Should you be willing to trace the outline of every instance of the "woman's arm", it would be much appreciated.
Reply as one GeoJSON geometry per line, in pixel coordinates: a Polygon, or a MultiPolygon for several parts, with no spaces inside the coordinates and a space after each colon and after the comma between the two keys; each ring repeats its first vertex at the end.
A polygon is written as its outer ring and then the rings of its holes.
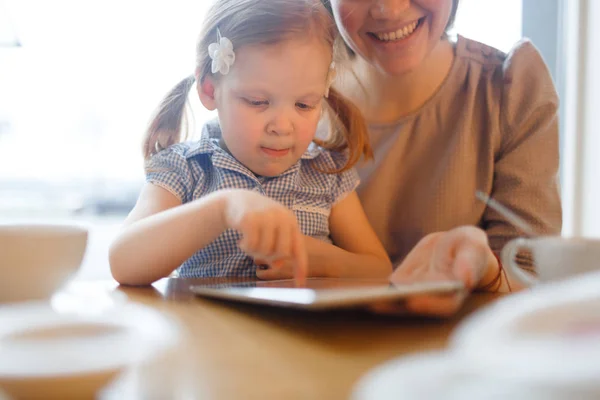
{"type": "MultiPolygon", "coordinates": [[[[530,42],[523,42],[514,49],[504,63],[500,103],[500,142],[495,154],[494,179],[488,194],[520,216],[540,235],[560,235],[562,222],[561,203],[559,185],[559,131],[558,110],[559,100],[550,74],[540,54],[530,42]]],[[[512,223],[492,209],[488,207],[483,216],[481,225],[488,235],[491,247],[498,254],[507,242],[516,237],[523,235],[512,223]]],[[[530,269],[532,263],[528,254],[520,253],[517,258],[522,266],[530,269]]]]}
{"type": "MultiPolygon", "coordinates": [[[[360,203],[356,192],[352,192],[342,200],[333,206],[329,219],[330,230],[334,245],[304,235],[308,257],[308,275],[318,277],[371,278],[388,278],[392,270],[391,263],[385,250],[370,225],[360,203]]],[[[291,271],[290,266],[283,262],[269,265],[268,269],[257,271],[257,276],[261,279],[278,279],[289,278],[291,271]]]]}
{"type": "Polygon", "coordinates": [[[122,284],[146,285],[168,275],[196,252],[211,243],[226,229],[237,229],[243,236],[238,246],[250,256],[268,259],[281,257],[292,260],[294,275],[298,283],[302,283],[306,275],[306,253],[301,233],[294,214],[282,205],[266,197],[251,191],[236,189],[218,191],[183,205],[179,199],[168,191],[154,184],[145,184],[135,207],[125,222],[125,226],[110,247],[109,258],[113,277],[122,284]]]}

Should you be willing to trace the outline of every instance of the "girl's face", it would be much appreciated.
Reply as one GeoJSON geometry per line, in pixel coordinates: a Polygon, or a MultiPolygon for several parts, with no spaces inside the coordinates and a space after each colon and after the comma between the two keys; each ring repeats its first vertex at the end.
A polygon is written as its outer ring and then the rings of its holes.
{"type": "Polygon", "coordinates": [[[390,75],[400,75],[417,69],[439,43],[443,35],[452,10],[452,0],[330,0],[336,22],[345,41],[355,52],[376,68],[390,75]]]}
{"type": "Polygon", "coordinates": [[[206,108],[217,108],[224,142],[231,154],[254,173],[261,176],[275,176],[282,173],[298,161],[314,137],[321,114],[328,73],[333,50],[316,38],[289,39],[277,45],[261,46],[247,46],[235,51],[237,57],[228,75],[219,77],[218,82],[211,82],[208,77],[202,85],[200,96],[206,108]],[[212,104],[206,95],[212,89],[206,85],[213,85],[212,104]]]}

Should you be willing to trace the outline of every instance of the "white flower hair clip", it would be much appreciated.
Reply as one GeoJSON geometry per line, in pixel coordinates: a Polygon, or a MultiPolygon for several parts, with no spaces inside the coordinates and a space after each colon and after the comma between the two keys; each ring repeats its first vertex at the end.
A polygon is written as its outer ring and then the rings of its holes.
{"type": "Polygon", "coordinates": [[[217,72],[221,73],[223,75],[227,75],[235,60],[235,55],[232,42],[227,38],[221,36],[219,29],[217,29],[217,42],[209,44],[208,50],[210,58],[212,59],[211,70],[213,74],[217,72]]]}
{"type": "Polygon", "coordinates": [[[332,85],[335,79],[336,75],[335,62],[331,62],[327,76],[326,86],[326,90],[324,96],[326,99],[329,95],[329,92],[332,85]]]}

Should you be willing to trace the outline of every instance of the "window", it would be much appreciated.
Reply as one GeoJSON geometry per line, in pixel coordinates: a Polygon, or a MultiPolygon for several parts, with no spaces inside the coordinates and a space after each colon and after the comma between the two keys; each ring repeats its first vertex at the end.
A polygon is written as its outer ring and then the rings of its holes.
{"type": "MultiPolygon", "coordinates": [[[[0,46],[0,222],[35,220],[55,221],[74,220],[90,226],[90,239],[81,276],[109,278],[106,262],[108,244],[135,200],[143,181],[141,142],[144,130],[153,109],[168,90],[180,80],[194,72],[195,41],[199,23],[210,2],[178,0],[150,2],[109,0],[97,1],[60,0],[49,2],[42,0],[0,0],[1,23],[9,18],[21,43],[21,47],[0,46]]],[[[198,118],[208,118],[208,114],[198,107],[198,118]]]]}
{"type": "Polygon", "coordinates": [[[497,48],[507,53],[511,48],[522,36],[522,0],[496,0],[492,1],[488,0],[484,1],[480,0],[460,0],[460,6],[455,23],[454,28],[455,32],[467,37],[497,48]]]}
{"type": "MultiPolygon", "coordinates": [[[[144,129],[151,112],[166,91],[181,79],[193,72],[195,39],[202,16],[210,2],[205,1],[140,2],[59,0],[52,2],[4,0],[5,20],[11,20],[23,44],[22,48],[0,48],[0,208],[0,216],[61,215],[123,213],[131,206],[143,179],[140,145],[144,129]]],[[[521,37],[521,0],[462,0],[455,28],[460,33],[506,51],[521,37]]],[[[196,104],[195,110],[202,120],[212,115],[196,104]]]]}
{"type": "Polygon", "coordinates": [[[88,1],[64,0],[55,2],[14,0],[5,2],[16,24],[23,47],[0,49],[0,216],[29,216],[34,213],[56,216],[77,213],[99,214],[127,212],[136,197],[142,180],[141,138],[151,112],[169,88],[194,71],[194,48],[198,25],[209,2],[152,2],[88,1]]]}
{"type": "Polygon", "coordinates": [[[5,47],[16,47],[21,46],[12,20],[3,1],[0,0],[0,48],[5,47]]]}

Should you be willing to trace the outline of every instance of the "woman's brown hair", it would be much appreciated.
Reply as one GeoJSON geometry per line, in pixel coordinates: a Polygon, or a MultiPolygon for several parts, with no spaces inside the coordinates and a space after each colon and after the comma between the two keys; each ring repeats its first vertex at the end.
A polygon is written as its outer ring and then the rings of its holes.
{"type": "Polygon", "coordinates": [[[460,0],[453,0],[453,2],[450,16],[445,29],[446,35],[453,27],[455,22],[460,0]]]}
{"type": "MultiPolygon", "coordinates": [[[[335,62],[341,62],[337,58],[345,52],[333,51],[338,33],[332,18],[326,11],[319,0],[216,0],[207,13],[196,46],[196,74],[181,81],[168,93],[158,107],[145,135],[143,150],[144,158],[147,159],[160,150],[180,141],[182,130],[186,139],[188,129],[183,129],[188,94],[197,79],[201,82],[208,76],[217,81],[220,76],[211,72],[211,60],[208,53],[209,44],[217,41],[217,32],[231,40],[235,49],[250,45],[274,45],[296,37],[306,38],[309,33],[324,41],[332,49],[335,62]]],[[[349,155],[347,164],[338,170],[324,172],[335,173],[344,171],[354,166],[361,158],[368,159],[372,158],[372,151],[368,139],[368,127],[359,109],[332,87],[328,94],[324,108],[331,126],[330,135],[322,140],[314,139],[316,143],[333,151],[348,151],[349,155]]]]}

